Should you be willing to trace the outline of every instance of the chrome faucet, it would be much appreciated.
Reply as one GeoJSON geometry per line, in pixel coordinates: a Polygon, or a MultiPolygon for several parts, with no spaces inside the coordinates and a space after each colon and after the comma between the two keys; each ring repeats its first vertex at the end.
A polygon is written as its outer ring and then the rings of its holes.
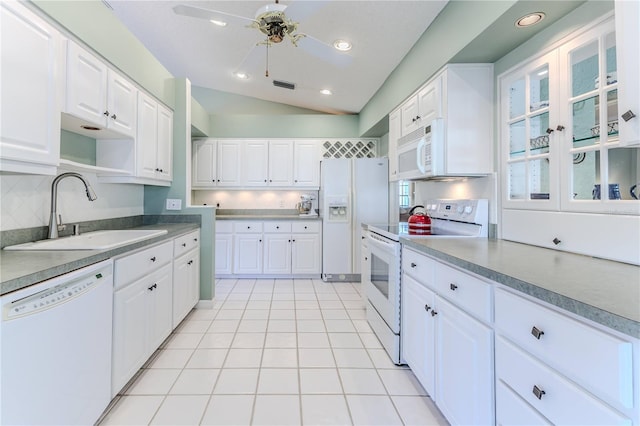
{"type": "Polygon", "coordinates": [[[65,226],[61,224],[61,219],[58,223],[57,204],[57,188],[60,181],[67,177],[76,177],[82,181],[86,190],[86,195],[89,201],[93,201],[97,199],[97,196],[89,183],[81,174],[73,172],[66,173],[63,173],[55,177],[52,183],[51,192],[51,206],[48,237],[50,239],[58,238],[59,232],[65,229],[65,226]]]}

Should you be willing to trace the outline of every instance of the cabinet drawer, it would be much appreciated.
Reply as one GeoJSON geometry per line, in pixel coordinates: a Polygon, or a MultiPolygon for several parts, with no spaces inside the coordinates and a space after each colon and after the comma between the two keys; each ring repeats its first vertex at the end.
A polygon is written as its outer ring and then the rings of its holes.
{"type": "Polygon", "coordinates": [[[292,226],[290,222],[271,221],[264,221],[264,233],[291,233],[292,226]]]}
{"type": "Polygon", "coordinates": [[[200,231],[198,230],[176,238],[174,241],[174,257],[178,257],[187,252],[194,249],[199,247],[200,241],[200,231]]]}
{"type": "Polygon", "coordinates": [[[492,285],[468,274],[443,264],[437,263],[435,280],[437,292],[457,305],[469,314],[478,318],[486,322],[491,322],[492,318],[492,308],[491,303],[492,285]]]}
{"type": "Polygon", "coordinates": [[[408,249],[403,249],[402,254],[402,271],[416,279],[424,285],[425,284],[432,287],[434,284],[434,274],[436,262],[435,260],[408,249]]]}
{"type": "Polygon", "coordinates": [[[292,223],[292,233],[320,233],[320,222],[316,221],[300,221],[292,223]]]}
{"type": "Polygon", "coordinates": [[[173,241],[166,241],[168,242],[145,249],[133,254],[115,260],[115,266],[114,283],[115,289],[120,288],[128,283],[145,275],[167,263],[171,262],[173,253],[173,241]]]}
{"type": "Polygon", "coordinates": [[[503,381],[528,403],[554,424],[608,425],[631,424],[630,419],[626,418],[572,382],[566,379],[558,373],[527,354],[503,338],[499,336],[496,340],[496,372],[497,378],[503,381]]]}
{"type": "Polygon", "coordinates": [[[500,288],[495,291],[495,326],[497,332],[505,335],[526,351],[580,384],[599,397],[613,405],[628,408],[633,408],[633,366],[632,343],[594,328],[586,324],[500,288]]]}
{"type": "Polygon", "coordinates": [[[237,221],[239,222],[234,222],[233,229],[235,233],[261,233],[263,230],[263,223],[258,221],[237,221]]]}
{"type": "Polygon", "coordinates": [[[531,425],[551,425],[551,423],[546,419],[530,405],[519,396],[501,380],[496,380],[496,425],[520,425],[524,426],[531,425]]]}
{"type": "Polygon", "coordinates": [[[234,222],[226,220],[216,220],[215,225],[215,232],[218,233],[232,233],[233,231],[233,226],[234,222]]]}

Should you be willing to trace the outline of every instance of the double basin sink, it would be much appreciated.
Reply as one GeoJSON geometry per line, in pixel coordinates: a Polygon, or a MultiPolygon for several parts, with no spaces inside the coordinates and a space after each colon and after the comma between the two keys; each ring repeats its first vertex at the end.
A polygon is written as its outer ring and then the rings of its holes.
{"type": "Polygon", "coordinates": [[[167,230],[159,229],[161,230],[108,230],[89,232],[79,235],[37,241],[5,247],[4,250],[18,250],[22,251],[49,250],[100,250],[111,249],[138,242],[157,237],[161,235],[167,234],[167,230]]]}

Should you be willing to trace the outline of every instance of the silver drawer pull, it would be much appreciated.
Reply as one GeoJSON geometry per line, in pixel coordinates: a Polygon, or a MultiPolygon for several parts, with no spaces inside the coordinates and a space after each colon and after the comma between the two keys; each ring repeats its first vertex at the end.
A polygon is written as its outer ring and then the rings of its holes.
{"type": "Polygon", "coordinates": [[[537,399],[541,400],[544,394],[545,395],[547,393],[536,385],[534,385],[532,391],[534,395],[535,395],[537,399]]]}
{"type": "Polygon", "coordinates": [[[428,311],[432,308],[431,307],[425,304],[425,311],[429,312],[428,311]]]}
{"type": "Polygon", "coordinates": [[[544,333],[543,331],[534,326],[531,331],[531,333],[535,338],[539,340],[544,333]]]}
{"type": "Polygon", "coordinates": [[[411,268],[415,268],[418,266],[416,264],[412,262],[411,265],[410,263],[411,268]]]}
{"type": "Polygon", "coordinates": [[[456,284],[452,283],[450,283],[450,288],[453,292],[454,291],[459,287],[456,284]]]}

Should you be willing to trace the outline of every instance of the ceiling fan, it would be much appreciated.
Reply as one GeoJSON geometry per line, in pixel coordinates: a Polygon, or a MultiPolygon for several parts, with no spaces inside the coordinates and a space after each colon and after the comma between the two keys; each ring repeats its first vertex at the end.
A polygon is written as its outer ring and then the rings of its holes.
{"type": "MultiPolygon", "coordinates": [[[[265,45],[267,50],[267,63],[265,75],[268,78],[268,50],[272,45],[281,43],[287,38],[294,47],[299,46],[307,52],[324,60],[339,66],[346,66],[351,58],[347,55],[334,49],[334,47],[316,38],[304,33],[298,32],[298,23],[289,18],[285,12],[290,6],[280,4],[279,0],[275,0],[275,3],[264,5],[257,10],[254,19],[221,11],[202,8],[185,4],[176,6],[173,9],[175,14],[214,21],[224,17],[248,24],[247,27],[257,29],[266,37],[264,41],[257,43],[250,51],[238,67],[238,70],[252,53],[256,46],[265,45]]],[[[319,4],[316,2],[306,2],[307,12],[314,7],[312,3],[319,4]]]]}

